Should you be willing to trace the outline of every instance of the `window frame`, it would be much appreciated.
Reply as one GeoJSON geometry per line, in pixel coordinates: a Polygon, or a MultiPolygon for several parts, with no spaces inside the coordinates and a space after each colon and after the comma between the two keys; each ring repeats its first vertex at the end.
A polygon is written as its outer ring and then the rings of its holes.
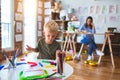
{"type": "MultiPolygon", "coordinates": [[[[11,30],[10,28],[11,32],[11,47],[1,48],[7,51],[14,50],[14,29],[15,23],[13,15],[14,17],[14,0],[10,0],[10,14],[11,12],[10,18],[10,22],[11,30]]],[[[1,36],[2,38],[2,33],[1,36]]],[[[2,26],[0,27],[2,28],[2,26]]],[[[2,23],[1,22],[1,24],[2,24],[2,23]]],[[[1,29],[1,30],[2,30],[3,29],[1,29]]],[[[2,39],[1,38],[1,40],[2,40],[2,39]]]]}

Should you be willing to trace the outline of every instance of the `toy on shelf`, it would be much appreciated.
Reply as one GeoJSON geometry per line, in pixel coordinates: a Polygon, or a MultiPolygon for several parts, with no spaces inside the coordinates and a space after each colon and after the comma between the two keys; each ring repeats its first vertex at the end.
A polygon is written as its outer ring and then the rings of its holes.
{"type": "Polygon", "coordinates": [[[54,20],[60,20],[59,15],[61,8],[61,1],[57,1],[59,2],[55,1],[54,4],[54,6],[52,6],[52,15],[53,13],[52,18],[54,20]]]}
{"type": "Polygon", "coordinates": [[[77,17],[76,16],[72,16],[71,21],[78,21],[77,17]]]}

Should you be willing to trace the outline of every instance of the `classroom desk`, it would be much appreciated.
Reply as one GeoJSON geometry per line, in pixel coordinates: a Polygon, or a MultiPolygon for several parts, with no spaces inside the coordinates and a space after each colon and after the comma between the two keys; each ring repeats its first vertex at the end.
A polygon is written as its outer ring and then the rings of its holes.
{"type": "MultiPolygon", "coordinates": [[[[6,69],[3,68],[0,72],[0,80],[19,80],[19,74],[21,71],[28,70],[34,70],[43,69],[47,70],[48,74],[55,73],[53,72],[52,71],[53,68],[50,68],[40,67],[39,64],[37,66],[33,67],[31,67],[27,64],[24,64],[16,66],[16,68],[6,69]]],[[[64,80],[71,76],[73,72],[73,70],[72,66],[68,65],[70,64],[65,63],[64,66],[64,75],[66,76],[61,79],[64,80]]],[[[37,63],[41,61],[43,59],[39,59],[35,62],[37,63]]],[[[55,68],[56,70],[56,67],[55,68]]]]}
{"type": "MultiPolygon", "coordinates": [[[[73,43],[73,48],[74,46],[73,50],[77,49],[75,47],[75,43],[74,38],[76,37],[73,37],[72,41],[70,41],[70,37],[73,35],[80,34],[87,34],[100,35],[105,35],[104,41],[103,44],[101,52],[102,51],[103,52],[106,44],[108,41],[110,51],[111,61],[113,68],[115,68],[114,59],[112,49],[111,43],[110,36],[115,35],[112,33],[77,33],[73,31],[65,31],[67,32],[62,32],[68,35],[66,36],[68,39],[64,44],[63,50],[67,44],[68,42],[68,45],[73,43]]],[[[100,64],[102,56],[101,55],[98,61],[98,64],[100,64]]],[[[76,53],[76,52],[75,51],[75,53],[76,53]]]]}

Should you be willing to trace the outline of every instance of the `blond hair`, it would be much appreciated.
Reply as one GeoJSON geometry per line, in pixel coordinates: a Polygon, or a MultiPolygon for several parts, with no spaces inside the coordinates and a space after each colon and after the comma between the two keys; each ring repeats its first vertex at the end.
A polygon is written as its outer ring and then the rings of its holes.
{"type": "Polygon", "coordinates": [[[47,28],[50,32],[58,32],[58,24],[53,20],[51,20],[47,22],[44,26],[44,32],[47,28]]]}

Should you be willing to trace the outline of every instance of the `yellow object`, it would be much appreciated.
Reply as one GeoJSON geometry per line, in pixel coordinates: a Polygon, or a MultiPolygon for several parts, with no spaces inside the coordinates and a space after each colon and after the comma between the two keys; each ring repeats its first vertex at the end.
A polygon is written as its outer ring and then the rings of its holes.
{"type": "Polygon", "coordinates": [[[26,50],[23,54],[26,56],[27,56],[28,52],[26,50]]]}
{"type": "Polygon", "coordinates": [[[97,66],[99,64],[96,62],[92,62],[88,64],[92,66],[97,66]]]}
{"type": "Polygon", "coordinates": [[[85,64],[89,64],[89,61],[84,61],[85,64]]]}
{"type": "Polygon", "coordinates": [[[97,66],[98,64],[98,63],[92,60],[88,60],[83,62],[86,64],[88,64],[92,66],[97,66]]]}
{"type": "Polygon", "coordinates": [[[83,32],[79,32],[79,34],[83,34],[83,32]]]}
{"type": "Polygon", "coordinates": [[[74,59],[73,58],[72,55],[67,55],[65,59],[66,61],[70,61],[74,59]]]}
{"type": "Polygon", "coordinates": [[[56,66],[54,65],[46,65],[45,68],[54,68],[56,66]]]}

